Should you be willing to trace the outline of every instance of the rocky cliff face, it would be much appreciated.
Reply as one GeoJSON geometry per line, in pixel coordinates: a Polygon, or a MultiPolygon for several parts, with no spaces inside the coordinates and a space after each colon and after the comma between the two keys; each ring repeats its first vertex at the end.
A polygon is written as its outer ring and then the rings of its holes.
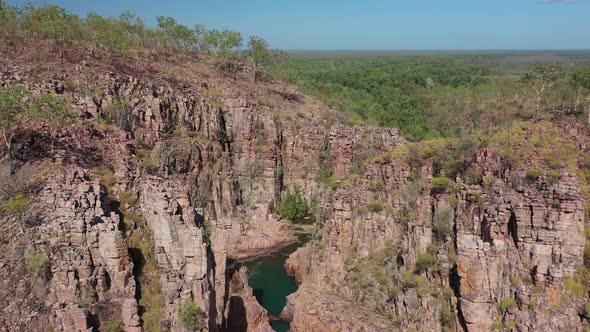
{"type": "Polygon", "coordinates": [[[17,136],[16,152],[18,169],[15,175],[1,174],[12,194],[20,192],[30,197],[30,207],[24,215],[1,215],[6,230],[1,243],[0,330],[54,329],[74,332],[115,327],[128,331],[184,331],[177,309],[190,300],[203,307],[208,331],[270,331],[267,312],[255,302],[244,270],[235,270],[231,260],[260,255],[295,241],[290,225],[274,214],[284,190],[298,190],[316,206],[317,230],[309,244],[292,255],[286,265],[301,285],[281,316],[292,319],[292,331],[379,331],[400,329],[486,331],[492,328],[517,328],[521,331],[579,329],[589,326],[583,308],[588,299],[573,277],[584,259],[584,210],[575,175],[561,169],[560,177],[527,179],[524,168],[506,168],[501,157],[488,150],[478,151],[469,167],[481,171],[482,180],[471,185],[460,175],[453,184],[440,190],[432,165],[411,166],[404,158],[382,156],[405,148],[407,142],[393,129],[346,126],[336,114],[279,82],[254,84],[215,73],[205,59],[190,65],[170,64],[171,69],[150,61],[111,67],[90,59],[81,64],[56,64],[50,69],[8,58],[0,67],[2,84],[23,84],[34,94],[48,92],[59,94],[82,119],[67,126],[60,136],[55,163],[46,153],[47,133],[42,124],[32,123],[17,136]],[[164,77],[172,71],[183,75],[164,77]]]}
{"type": "MultiPolygon", "coordinates": [[[[501,157],[488,150],[477,152],[470,167],[481,170],[481,182],[470,184],[458,177],[457,184],[441,191],[429,165],[415,170],[401,159],[385,157],[369,163],[360,173],[346,174],[349,182],[336,189],[324,223],[311,243],[290,257],[287,266],[303,286],[289,298],[288,315],[294,315],[292,330],[299,331],[341,330],[383,330],[383,326],[374,326],[378,319],[353,318],[356,312],[352,305],[325,305],[333,297],[368,307],[388,318],[394,329],[488,331],[494,329],[517,329],[521,331],[556,331],[566,329],[581,331],[589,326],[584,311],[588,296],[575,273],[583,264],[583,253],[585,244],[583,202],[576,186],[578,179],[568,171],[532,179],[524,170],[507,168],[501,157]],[[349,326],[351,318],[356,322],[355,329],[349,326]]],[[[331,146],[341,150],[343,137],[337,137],[331,146]]]]}
{"type": "MultiPolygon", "coordinates": [[[[4,177],[15,180],[35,160],[45,160],[41,167],[45,173],[37,191],[30,193],[32,209],[39,211],[36,222],[23,228],[21,244],[7,236],[6,244],[42,252],[51,269],[40,283],[46,286],[34,299],[44,309],[39,314],[47,329],[77,331],[118,326],[127,331],[160,329],[174,331],[184,331],[178,317],[179,305],[191,300],[204,309],[209,330],[232,330],[228,317],[235,314],[238,302],[244,303],[248,330],[269,330],[268,318],[264,309],[256,305],[243,273],[228,273],[227,261],[260,255],[297,241],[288,224],[273,213],[285,188],[301,190],[310,200],[315,194],[315,180],[334,115],[319,104],[273,83],[254,85],[218,75],[210,79],[207,74],[169,83],[150,68],[133,76],[126,75],[128,69],[104,68],[100,62],[81,65],[68,64],[40,73],[37,66],[2,65],[2,83],[24,85],[34,94],[50,92],[60,94],[84,121],[66,127],[59,139],[55,166],[44,158],[43,146],[47,137],[43,127],[36,127],[41,135],[35,137],[26,127],[17,142],[17,175],[4,177]],[[45,303],[40,303],[45,293],[49,294],[45,303]],[[28,151],[37,151],[39,155],[29,156],[28,151]]],[[[18,313],[33,311],[31,304],[24,303],[18,308],[8,305],[3,308],[2,327],[9,330],[31,328],[33,320],[21,321],[18,313]]],[[[3,256],[2,264],[9,269],[21,267],[18,273],[8,274],[14,278],[33,273],[23,270],[22,261],[3,256]]],[[[18,223],[21,217],[5,215],[5,219],[18,223]]]]}

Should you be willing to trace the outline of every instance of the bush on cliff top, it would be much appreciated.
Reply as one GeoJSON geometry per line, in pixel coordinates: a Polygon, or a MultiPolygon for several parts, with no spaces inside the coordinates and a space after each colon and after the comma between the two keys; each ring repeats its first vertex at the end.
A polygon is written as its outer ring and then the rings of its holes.
{"type": "Polygon", "coordinates": [[[447,192],[451,187],[452,185],[452,180],[446,177],[436,177],[432,179],[432,183],[431,190],[433,194],[439,194],[447,192]]]}

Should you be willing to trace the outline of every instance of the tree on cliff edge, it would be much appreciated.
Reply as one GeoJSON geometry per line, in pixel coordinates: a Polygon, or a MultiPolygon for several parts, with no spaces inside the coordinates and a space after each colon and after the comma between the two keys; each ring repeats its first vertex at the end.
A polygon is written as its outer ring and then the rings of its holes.
{"type": "Polygon", "coordinates": [[[2,136],[3,142],[7,149],[7,155],[2,159],[7,159],[9,163],[10,173],[14,174],[13,140],[18,128],[21,126],[25,119],[25,113],[24,100],[27,92],[24,87],[16,86],[8,86],[6,87],[0,87],[0,133],[2,136]]]}
{"type": "MultiPolygon", "coordinates": [[[[583,90],[590,91],[590,67],[585,67],[587,68],[582,68],[577,70],[572,76],[572,82],[577,89],[576,108],[580,108],[582,93],[583,90]]],[[[590,125],[590,108],[588,111],[588,122],[590,125]]]]}
{"type": "Polygon", "coordinates": [[[269,50],[269,46],[266,40],[256,36],[251,36],[248,43],[248,52],[250,56],[255,67],[255,71],[254,80],[256,83],[259,79],[261,74],[260,68],[269,62],[271,55],[269,50]]]}
{"type": "Polygon", "coordinates": [[[36,7],[30,4],[25,7],[25,14],[22,20],[27,29],[31,37],[38,37],[49,40],[53,40],[55,45],[59,51],[60,61],[63,61],[64,52],[66,47],[75,39],[81,35],[81,25],[78,16],[67,13],[64,9],[55,5],[47,5],[36,7]]]}

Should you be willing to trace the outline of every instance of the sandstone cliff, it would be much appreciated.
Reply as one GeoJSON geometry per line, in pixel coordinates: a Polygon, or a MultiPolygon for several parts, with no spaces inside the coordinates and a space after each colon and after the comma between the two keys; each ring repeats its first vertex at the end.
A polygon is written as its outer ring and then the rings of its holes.
{"type": "MultiPolygon", "coordinates": [[[[388,318],[393,330],[446,330],[481,331],[508,329],[523,331],[557,331],[567,329],[582,331],[589,327],[586,315],[587,289],[582,285],[586,272],[583,262],[585,242],[584,227],[584,202],[577,187],[581,181],[568,170],[550,171],[541,176],[528,174],[524,165],[507,167],[504,158],[490,149],[481,149],[472,156],[466,174],[478,174],[477,181],[459,175],[454,182],[447,178],[436,178],[432,163],[415,168],[407,150],[368,161],[364,169],[348,176],[345,184],[335,187],[331,204],[326,206],[326,217],[311,243],[291,256],[286,266],[303,286],[290,298],[285,314],[293,317],[292,331],[363,330],[384,330],[378,319],[371,319],[353,306],[361,304],[388,318]],[[441,179],[447,180],[445,188],[440,188],[441,179]]],[[[576,128],[569,138],[580,152],[588,151],[588,144],[576,128]]],[[[345,141],[352,145],[356,138],[332,135],[331,148],[341,151],[345,141]]]]}
{"type": "MultiPolygon", "coordinates": [[[[178,319],[178,305],[192,300],[205,310],[209,330],[227,330],[231,304],[239,300],[245,302],[249,326],[269,324],[265,310],[256,306],[247,285],[229,286],[246,282],[228,273],[227,259],[242,259],[263,254],[296,241],[288,223],[278,218],[273,212],[285,188],[296,188],[312,199],[320,156],[328,137],[329,125],[337,115],[280,83],[252,84],[216,73],[206,58],[194,68],[181,67],[188,73],[177,80],[163,78],[155,62],[145,67],[139,62],[136,69],[108,67],[96,60],[77,65],[65,63],[44,71],[35,65],[11,65],[9,60],[2,65],[2,83],[23,85],[33,94],[57,92],[84,121],[75,121],[65,129],[59,139],[55,165],[46,154],[47,133],[42,125],[34,123],[24,129],[16,144],[17,175],[4,174],[5,181],[17,181],[34,162],[43,172],[36,190],[27,194],[31,199],[31,211],[38,211],[33,224],[26,224],[18,235],[8,235],[4,240],[7,247],[18,246],[21,258],[2,256],[3,269],[13,280],[28,273],[22,269],[22,251],[42,252],[51,267],[34,299],[44,309],[25,321],[19,316],[34,310],[30,303],[20,303],[7,288],[1,323],[4,330],[27,329],[40,320],[44,328],[71,331],[89,330],[117,323],[126,331],[158,329],[177,331],[184,330],[178,319]]],[[[23,217],[6,215],[3,220],[19,223],[23,217]]]]}

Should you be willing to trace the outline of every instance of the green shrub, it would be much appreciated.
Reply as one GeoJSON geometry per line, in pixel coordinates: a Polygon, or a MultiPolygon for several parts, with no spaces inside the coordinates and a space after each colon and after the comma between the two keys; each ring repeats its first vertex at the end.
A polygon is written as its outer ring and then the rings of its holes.
{"type": "Polygon", "coordinates": [[[88,284],[84,284],[86,285],[81,285],[79,289],[77,291],[77,303],[82,306],[86,306],[90,305],[96,301],[97,295],[95,288],[88,284]]]}
{"type": "Polygon", "coordinates": [[[436,239],[440,242],[443,242],[446,238],[452,231],[453,214],[453,210],[449,208],[445,208],[447,209],[440,210],[435,213],[434,220],[434,230],[436,235],[436,239]]]}
{"type": "Polygon", "coordinates": [[[23,215],[29,208],[30,200],[21,194],[20,193],[13,196],[9,199],[3,202],[2,205],[3,210],[11,214],[19,216],[23,215]]]}
{"type": "Polygon", "coordinates": [[[500,330],[504,328],[503,324],[501,323],[503,322],[498,321],[494,321],[491,326],[491,330],[500,330]]]}
{"type": "Polygon", "coordinates": [[[41,276],[47,273],[49,269],[49,259],[46,253],[44,252],[31,251],[27,251],[24,256],[25,267],[27,271],[38,276],[41,276]]]}
{"type": "Polygon", "coordinates": [[[510,278],[510,282],[512,287],[519,287],[521,285],[521,281],[519,277],[516,275],[511,275],[510,278]]]}
{"type": "Polygon", "coordinates": [[[296,218],[305,216],[308,212],[309,208],[307,201],[299,191],[295,191],[293,192],[287,192],[280,205],[277,211],[280,216],[289,220],[295,220],[296,218]]]}
{"type": "Polygon", "coordinates": [[[516,302],[515,299],[511,298],[505,298],[503,299],[502,299],[499,305],[500,312],[505,312],[509,307],[513,307],[516,306],[516,302]]]}
{"type": "Polygon", "coordinates": [[[437,260],[435,256],[429,253],[421,253],[417,258],[414,271],[416,274],[420,274],[426,271],[437,263],[437,260]]]}
{"type": "Polygon", "coordinates": [[[406,274],[408,275],[402,275],[403,279],[402,278],[404,288],[407,289],[417,288],[419,284],[419,279],[414,275],[410,273],[406,274]]]}
{"type": "Polygon", "coordinates": [[[384,190],[385,189],[385,185],[383,181],[379,180],[378,180],[370,183],[369,188],[370,191],[373,192],[380,192],[384,190]]]}
{"type": "Polygon", "coordinates": [[[454,314],[452,309],[447,305],[443,305],[441,311],[440,318],[440,322],[443,328],[443,330],[447,331],[452,331],[454,330],[455,320],[454,314]]]}
{"type": "Polygon", "coordinates": [[[402,291],[399,286],[395,285],[391,285],[387,286],[387,293],[389,298],[394,298],[401,294],[402,292],[402,291]]]}
{"type": "Polygon", "coordinates": [[[553,156],[550,156],[546,158],[544,160],[547,166],[553,169],[556,169],[560,167],[561,165],[557,158],[553,156]]]}
{"type": "Polygon", "coordinates": [[[487,188],[488,187],[490,187],[493,183],[495,179],[495,177],[490,175],[483,178],[483,186],[487,188]]]}
{"type": "Polygon", "coordinates": [[[546,179],[548,184],[554,184],[558,182],[561,178],[561,173],[560,173],[556,171],[549,171],[546,179]]]}
{"type": "Polygon", "coordinates": [[[504,322],[504,324],[505,328],[512,329],[516,328],[516,324],[517,325],[515,321],[511,320],[504,322]]]}
{"type": "Polygon", "coordinates": [[[212,225],[211,221],[209,219],[205,219],[203,223],[203,240],[209,245],[211,245],[211,241],[212,225]]]}
{"type": "Polygon", "coordinates": [[[452,186],[452,180],[446,177],[436,177],[432,179],[432,183],[431,190],[433,194],[438,194],[447,192],[452,186]]]}
{"type": "Polygon", "coordinates": [[[158,152],[155,148],[154,150],[138,149],[136,153],[137,157],[142,161],[144,167],[149,171],[153,171],[159,168],[159,159],[158,152]]]}
{"type": "Polygon", "coordinates": [[[321,168],[317,175],[316,180],[318,183],[322,184],[326,187],[333,187],[335,183],[333,175],[332,169],[328,167],[325,167],[321,168]]]}
{"type": "Polygon", "coordinates": [[[450,245],[448,249],[448,259],[452,262],[457,262],[457,252],[454,245],[450,245]]]}
{"type": "Polygon", "coordinates": [[[532,300],[530,301],[528,306],[529,310],[535,311],[537,307],[537,302],[536,300],[532,300]]]}
{"type": "Polygon", "coordinates": [[[374,200],[376,201],[373,201],[369,204],[368,209],[371,212],[381,212],[383,209],[384,208],[382,203],[378,201],[374,200]]]}
{"type": "Polygon", "coordinates": [[[526,172],[526,180],[529,182],[536,182],[539,178],[542,172],[536,169],[531,169],[526,172]]]}
{"type": "Polygon", "coordinates": [[[203,310],[193,301],[184,303],[180,306],[178,312],[180,320],[185,327],[186,328],[193,332],[202,331],[205,326],[205,318],[203,310]]]}
{"type": "Polygon", "coordinates": [[[359,206],[361,207],[356,208],[355,213],[359,216],[364,216],[368,213],[369,209],[368,208],[364,206],[359,206]]]}
{"type": "Polygon", "coordinates": [[[123,325],[121,321],[119,320],[109,320],[111,321],[106,321],[101,324],[101,329],[99,329],[103,332],[123,332],[123,325]]]}
{"type": "Polygon", "coordinates": [[[111,122],[121,129],[128,131],[132,129],[133,122],[132,115],[132,111],[133,107],[129,102],[122,100],[115,100],[110,104],[105,106],[103,109],[111,122]]]}
{"type": "Polygon", "coordinates": [[[117,184],[118,180],[116,176],[112,170],[111,169],[100,167],[102,168],[98,168],[94,169],[94,172],[99,176],[102,183],[106,187],[107,191],[110,195],[114,195],[114,186],[117,184]]]}
{"type": "Polygon", "coordinates": [[[473,169],[468,172],[467,177],[467,184],[472,185],[478,185],[482,183],[483,179],[483,174],[481,170],[479,169],[473,169]]]}
{"type": "Polygon", "coordinates": [[[544,294],[544,289],[542,287],[538,286],[534,285],[536,286],[533,286],[532,291],[533,294],[538,295],[544,294]]]}
{"type": "Polygon", "coordinates": [[[564,287],[575,297],[578,299],[583,299],[585,296],[587,292],[585,288],[576,278],[571,277],[567,277],[563,279],[563,281],[564,287]]]}
{"type": "Polygon", "coordinates": [[[139,301],[139,304],[144,310],[141,316],[143,323],[143,332],[157,332],[161,331],[160,326],[160,322],[164,315],[164,310],[166,303],[163,295],[161,291],[160,280],[157,273],[153,273],[149,275],[141,277],[141,287],[142,295],[139,301]]]}

